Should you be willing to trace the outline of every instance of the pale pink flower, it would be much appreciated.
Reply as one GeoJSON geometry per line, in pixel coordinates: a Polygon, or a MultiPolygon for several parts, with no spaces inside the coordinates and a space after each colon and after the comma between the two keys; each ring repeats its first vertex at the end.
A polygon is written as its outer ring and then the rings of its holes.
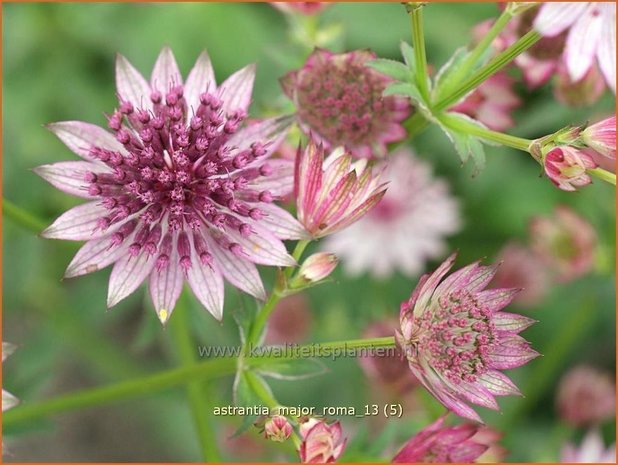
{"type": "Polygon", "coordinates": [[[557,395],[557,407],[560,417],[565,421],[575,426],[583,426],[600,423],[615,417],[616,413],[616,396],[615,383],[613,377],[590,366],[582,365],[571,369],[564,375],[560,382],[557,395]]]}
{"type": "Polygon", "coordinates": [[[577,188],[585,186],[592,182],[591,177],[586,171],[597,167],[597,165],[591,156],[584,151],[570,146],[556,146],[547,153],[543,158],[543,164],[545,173],[552,183],[562,190],[567,191],[575,191],[577,188]]]}
{"type": "Polygon", "coordinates": [[[474,436],[479,432],[480,426],[472,424],[462,424],[455,426],[444,426],[446,416],[444,415],[411,438],[396,455],[390,463],[468,463],[473,462],[487,450],[488,446],[474,440],[474,436]]]}
{"type": "Polygon", "coordinates": [[[518,289],[485,289],[496,273],[496,266],[482,266],[477,262],[455,272],[443,279],[453,265],[456,257],[453,253],[434,273],[423,275],[410,299],[401,304],[400,319],[400,330],[395,337],[407,356],[410,369],[427,390],[449,409],[458,415],[476,421],[481,421],[479,416],[467,403],[500,410],[494,396],[519,395],[519,391],[512,381],[499,370],[515,368],[525,364],[538,355],[518,333],[533,324],[534,320],[527,317],[500,311],[512,301],[518,289]]]}
{"type": "MultiPolygon", "coordinates": [[[[19,402],[19,400],[9,392],[2,389],[2,410],[3,412],[16,406],[19,402]]],[[[12,344],[4,342],[2,344],[2,362],[15,351],[16,347],[12,344]]]]}
{"type": "Polygon", "coordinates": [[[491,284],[492,288],[517,288],[522,290],[515,297],[513,301],[521,306],[532,307],[540,303],[549,287],[549,276],[544,262],[531,250],[527,247],[512,241],[500,250],[496,260],[501,263],[491,284]]]}
{"type": "Polygon", "coordinates": [[[462,101],[451,108],[452,111],[463,113],[479,121],[491,129],[498,131],[505,131],[513,126],[514,122],[511,116],[514,110],[521,105],[521,101],[513,89],[514,84],[514,80],[504,72],[500,72],[493,75],[479,86],[462,101]]]}
{"type": "Polygon", "coordinates": [[[329,425],[323,420],[319,420],[312,418],[302,424],[299,429],[302,441],[299,451],[300,457],[302,463],[331,463],[337,460],[344,450],[348,438],[343,438],[341,426],[339,420],[329,425]]]}
{"type": "Polygon", "coordinates": [[[367,66],[367,62],[377,58],[373,52],[366,50],[338,54],[322,49],[316,49],[307,60],[303,68],[291,72],[282,78],[281,82],[284,92],[295,103],[299,122],[302,128],[324,144],[327,149],[343,145],[353,156],[362,158],[381,157],[387,154],[386,144],[404,139],[406,133],[401,123],[410,114],[410,106],[406,98],[395,96],[382,97],[383,92],[392,79],[367,66]]]}
{"type": "Polygon", "coordinates": [[[380,183],[380,174],[374,172],[365,158],[352,163],[351,155],[336,149],[325,161],[323,146],[310,141],[304,151],[299,149],[296,159],[294,186],[298,218],[307,231],[314,239],[326,236],[347,227],[368,213],[382,198],[386,189],[385,184],[380,183]]]}
{"type": "Polygon", "coordinates": [[[255,72],[254,65],[244,67],[217,87],[209,57],[205,52],[201,54],[184,84],[171,49],[164,48],[158,57],[149,83],[123,56],[117,56],[116,81],[120,105],[109,118],[111,133],[95,125],[73,121],[50,124],[49,128],[72,150],[85,160],[58,163],[37,168],[37,173],[55,186],[70,194],[91,200],[61,215],[42,235],[48,238],[87,241],[69,265],[64,277],[73,277],[96,271],[112,264],[107,306],[112,307],[137,289],[149,277],[151,296],[159,319],[164,323],[169,319],[186,279],[201,304],[219,320],[223,316],[223,276],[236,287],[260,299],[266,295],[255,265],[290,266],[296,263],[282,244],[282,239],[303,236],[302,228],[292,216],[271,202],[291,190],[293,168],[287,160],[267,161],[284,137],[289,122],[286,118],[269,119],[246,127],[241,126],[250,103],[255,72]]]}
{"type": "Polygon", "coordinates": [[[565,105],[573,107],[590,106],[600,99],[605,90],[605,83],[603,77],[600,73],[595,63],[579,81],[573,81],[568,73],[565,65],[561,63],[558,67],[555,81],[553,91],[556,100],[565,105]]]}
{"type": "Polygon", "coordinates": [[[503,433],[486,426],[481,426],[472,438],[473,441],[487,446],[487,450],[476,459],[475,463],[504,463],[509,451],[498,442],[503,438],[503,433]]]}
{"type": "Polygon", "coordinates": [[[275,415],[266,420],[264,427],[264,434],[265,438],[269,439],[276,442],[283,442],[289,438],[293,431],[292,425],[290,423],[284,416],[279,415],[275,415]]]}
{"type": "Polygon", "coordinates": [[[586,145],[602,155],[615,161],[616,155],[616,117],[615,116],[605,119],[587,127],[581,134],[581,139],[586,145]]]}
{"type": "Polygon", "coordinates": [[[585,219],[566,206],[557,206],[554,211],[554,215],[550,217],[536,217],[531,220],[529,228],[529,235],[531,239],[531,248],[545,263],[552,273],[562,282],[567,282],[579,277],[591,271],[594,265],[594,256],[597,244],[597,235],[591,224],[585,219]]]}
{"type": "Polygon", "coordinates": [[[608,85],[615,93],[616,87],[616,7],[614,2],[558,2],[543,4],[534,22],[535,29],[545,36],[552,37],[556,36],[568,29],[568,33],[564,53],[566,65],[572,80],[577,81],[581,80],[596,60],[605,78],[608,85]]]}
{"type": "Polygon", "coordinates": [[[305,15],[313,15],[319,13],[329,6],[329,4],[325,2],[269,2],[272,6],[278,9],[283,12],[292,14],[295,13],[305,15]]]}
{"type": "Polygon", "coordinates": [[[305,340],[311,329],[312,323],[312,312],[306,297],[303,293],[299,293],[282,298],[275,307],[268,321],[265,343],[270,344],[297,343],[305,340]]]}
{"type": "Polygon", "coordinates": [[[412,152],[406,149],[400,149],[389,156],[382,179],[389,181],[388,190],[378,205],[361,220],[348,228],[330,237],[325,241],[323,249],[334,252],[341,258],[346,271],[354,276],[367,271],[375,277],[386,277],[398,271],[408,276],[414,276],[422,272],[427,260],[440,257],[446,250],[445,236],[458,231],[461,225],[458,202],[449,194],[449,187],[446,181],[433,178],[430,165],[416,158],[412,152]]]}
{"type": "Polygon", "coordinates": [[[603,438],[598,430],[592,430],[587,433],[579,447],[569,443],[564,446],[562,450],[561,459],[561,463],[616,463],[616,448],[615,443],[606,449],[603,442],[603,438]]]}

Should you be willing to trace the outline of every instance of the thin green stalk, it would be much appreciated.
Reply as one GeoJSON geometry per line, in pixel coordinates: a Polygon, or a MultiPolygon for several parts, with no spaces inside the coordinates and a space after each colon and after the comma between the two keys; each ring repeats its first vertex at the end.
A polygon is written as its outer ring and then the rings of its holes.
{"type": "Polygon", "coordinates": [[[82,391],[61,396],[53,399],[29,403],[25,401],[17,407],[3,413],[3,426],[8,427],[16,424],[48,417],[57,414],[110,403],[140,396],[150,393],[163,390],[186,383],[189,380],[207,380],[235,373],[237,359],[229,357],[199,363],[138,378],[102,387],[82,391]]]}
{"type": "MultiPolygon", "coordinates": [[[[199,439],[203,461],[221,462],[222,458],[218,449],[214,426],[209,415],[213,406],[210,401],[212,397],[210,386],[204,382],[195,381],[187,384],[186,388],[191,411],[199,439]]],[[[191,336],[191,328],[188,321],[188,308],[185,295],[180,297],[174,312],[174,318],[171,324],[172,335],[175,340],[180,360],[185,367],[191,367],[197,365],[196,354],[196,347],[191,336]]]]}
{"type": "Polygon", "coordinates": [[[46,223],[40,219],[3,197],[2,202],[2,212],[4,216],[12,221],[16,224],[36,234],[38,234],[45,229],[46,223]]]}
{"type": "Polygon", "coordinates": [[[448,108],[457,102],[467,94],[476,88],[483,82],[508,64],[519,55],[527,50],[540,40],[541,36],[537,31],[531,30],[509,47],[491,60],[484,66],[477,71],[469,78],[454,92],[435,104],[434,108],[435,112],[439,112],[448,108]]]}
{"type": "Polygon", "coordinates": [[[423,9],[422,5],[410,9],[409,14],[410,14],[412,31],[412,40],[415,56],[416,80],[420,93],[427,103],[429,101],[428,73],[423,26],[423,17],[422,19],[423,9]]]}
{"type": "Polygon", "coordinates": [[[616,176],[615,174],[605,170],[601,168],[596,168],[592,169],[588,169],[587,172],[598,178],[615,186],[616,184],[616,176]]]}

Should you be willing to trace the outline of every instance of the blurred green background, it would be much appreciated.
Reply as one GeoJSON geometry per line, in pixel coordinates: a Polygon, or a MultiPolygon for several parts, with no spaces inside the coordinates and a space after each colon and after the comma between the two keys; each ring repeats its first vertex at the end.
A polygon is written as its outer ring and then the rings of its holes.
{"type": "MultiPolygon", "coordinates": [[[[79,201],[54,189],[30,170],[38,165],[77,158],[42,126],[52,121],[81,120],[105,126],[104,114],[115,108],[114,55],[122,53],[147,76],[162,46],[171,46],[185,74],[203,48],[209,51],[219,81],[251,61],[259,64],[252,111],[256,115],[286,105],[276,79],[301,64],[305,57],[294,54],[285,16],[267,4],[178,3],[170,4],[3,4],[3,196],[47,224],[79,201]]],[[[504,443],[514,461],[556,461],[562,441],[579,436],[558,423],[554,408],[554,394],[559,375],[580,360],[613,371],[615,364],[614,258],[615,254],[615,189],[598,182],[576,194],[564,194],[539,176],[539,166],[523,154],[504,148],[488,148],[487,170],[472,179],[470,166],[462,168],[453,150],[438,129],[430,128],[413,141],[416,152],[449,182],[462,204],[465,229],[448,243],[460,252],[459,265],[481,257],[493,258],[508,239],[525,237],[530,216],[550,213],[556,204],[569,204],[594,225],[601,239],[598,271],[572,284],[554,288],[541,307],[527,313],[540,321],[524,335],[545,356],[512,373],[526,397],[500,400],[505,413],[481,412],[488,424],[504,431],[504,443]]],[[[26,403],[79,389],[132,378],[151,371],[173,367],[178,363],[168,330],[162,330],[142,289],[110,311],[105,310],[108,270],[74,280],[60,282],[63,271],[80,244],[45,240],[5,216],[3,222],[3,340],[18,344],[18,351],[4,364],[4,386],[26,403]]],[[[11,452],[6,461],[200,461],[199,448],[184,391],[181,387],[154,396],[70,414],[4,432],[5,443],[11,452]]],[[[308,342],[358,338],[369,322],[389,315],[396,318],[400,302],[408,297],[416,281],[399,276],[381,283],[367,278],[350,279],[338,273],[334,282],[309,292],[313,320],[308,342]]],[[[339,24],[343,31],[338,50],[370,48],[382,56],[398,59],[398,43],[410,39],[409,21],[400,3],[337,3],[322,14],[323,24],[339,24]]],[[[381,393],[366,379],[355,360],[343,359],[327,363],[331,373],[300,383],[272,383],[279,400],[292,405],[362,405],[378,397],[397,402],[392,393],[381,393]]],[[[498,13],[495,4],[432,4],[425,11],[428,59],[436,68],[468,40],[471,26],[498,13]]],[[[583,122],[612,112],[614,103],[610,95],[592,108],[574,110],[557,105],[548,86],[532,93],[519,88],[525,103],[516,113],[516,134],[531,138],[549,133],[564,125],[583,122]]],[[[342,418],[350,443],[344,460],[383,460],[428,421],[425,417],[406,416],[384,428],[365,420],[342,418]]],[[[190,317],[197,343],[210,345],[236,345],[239,339],[231,311],[250,300],[229,289],[223,323],[219,324],[190,297],[190,317]]],[[[227,440],[241,420],[237,418],[218,418],[215,426],[225,459],[287,459],[276,446],[253,452],[249,445],[227,440]]],[[[212,384],[212,401],[216,406],[231,403],[231,377],[212,384]]],[[[605,428],[606,439],[614,436],[614,424],[605,428]]]]}

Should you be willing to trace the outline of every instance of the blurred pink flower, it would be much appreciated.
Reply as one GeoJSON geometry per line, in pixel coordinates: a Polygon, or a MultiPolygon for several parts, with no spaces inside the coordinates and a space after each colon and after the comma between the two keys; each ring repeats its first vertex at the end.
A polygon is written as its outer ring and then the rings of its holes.
{"type": "Polygon", "coordinates": [[[293,431],[292,427],[288,420],[283,416],[279,415],[275,415],[272,417],[267,419],[264,426],[264,434],[265,438],[269,439],[276,442],[283,442],[289,438],[293,431]]]}
{"type": "Polygon", "coordinates": [[[513,110],[521,105],[521,101],[513,89],[514,80],[504,72],[500,72],[493,75],[478,87],[461,102],[451,108],[452,111],[463,113],[479,121],[492,130],[503,131],[512,127],[514,122],[511,116],[513,110]]]}
{"type": "Polygon", "coordinates": [[[453,265],[456,257],[453,253],[434,273],[422,276],[409,301],[401,303],[400,320],[400,331],[396,335],[399,344],[408,358],[410,369],[427,390],[449,409],[458,415],[476,421],[481,421],[479,416],[467,403],[500,410],[494,396],[519,395],[519,390],[501,370],[515,368],[525,364],[538,355],[518,333],[534,323],[532,319],[519,315],[500,311],[510,303],[518,289],[500,289],[484,290],[496,273],[496,266],[482,266],[477,262],[455,272],[443,279],[453,265]]]}
{"type": "MultiPolygon", "coordinates": [[[[2,410],[3,412],[12,408],[16,406],[19,402],[19,400],[9,392],[2,389],[2,410]]],[[[2,362],[14,352],[16,348],[13,344],[2,342],[2,362]]]]}
{"type": "Polygon", "coordinates": [[[306,15],[311,15],[319,13],[329,6],[329,4],[325,2],[286,2],[283,1],[279,2],[269,2],[272,6],[286,13],[296,13],[306,15]]]}
{"type": "Polygon", "coordinates": [[[606,87],[603,77],[600,73],[595,63],[580,80],[576,81],[572,80],[565,66],[562,62],[558,67],[553,91],[557,101],[565,105],[573,107],[588,106],[592,105],[600,99],[604,92],[606,87]]]}
{"type": "Polygon", "coordinates": [[[592,430],[587,433],[579,447],[569,443],[564,446],[562,451],[561,458],[561,463],[616,463],[616,451],[615,442],[606,450],[600,432],[596,430],[592,430]]]}
{"type": "Polygon", "coordinates": [[[272,345],[272,344],[297,343],[305,340],[311,329],[312,321],[312,314],[306,297],[302,294],[295,294],[282,298],[276,305],[268,321],[267,330],[265,338],[265,344],[272,345]]]}
{"type": "Polygon", "coordinates": [[[443,180],[437,179],[432,176],[430,165],[416,158],[410,150],[400,149],[389,156],[382,178],[389,182],[387,192],[379,203],[364,218],[348,228],[330,237],[324,242],[323,249],[334,252],[340,257],[347,272],[353,275],[367,272],[377,277],[387,277],[398,271],[408,276],[418,275],[423,270],[427,260],[439,257],[444,253],[446,245],[444,240],[445,236],[457,232],[460,227],[459,203],[449,194],[448,184],[443,180]]]}
{"type": "Polygon", "coordinates": [[[615,115],[603,120],[589,126],[581,133],[581,139],[586,145],[602,155],[614,161],[615,163],[616,155],[616,118],[615,115]]]}
{"type": "Polygon", "coordinates": [[[489,446],[473,440],[481,427],[473,424],[462,424],[455,426],[444,426],[446,416],[444,415],[411,438],[396,455],[391,463],[472,463],[487,450],[489,446]]]}
{"type": "Polygon", "coordinates": [[[73,277],[93,272],[112,264],[107,306],[112,307],[136,290],[143,281],[149,278],[151,296],[158,316],[163,324],[169,319],[186,280],[201,303],[217,319],[223,318],[223,276],[236,287],[260,299],[266,297],[255,263],[274,266],[290,266],[296,263],[286,250],[281,239],[303,236],[302,228],[292,216],[271,202],[290,191],[291,163],[281,160],[266,162],[283,138],[290,122],[285,118],[275,118],[242,128],[251,98],[255,69],[253,65],[242,68],[217,88],[210,59],[205,52],[201,54],[184,84],[170,48],[164,48],[158,57],[149,83],[123,56],[117,56],[116,81],[120,105],[109,118],[111,133],[91,124],[71,121],[51,124],[49,128],[73,151],[86,160],[65,162],[39,167],[36,172],[52,184],[70,194],[89,199],[89,203],[73,208],[58,218],[42,235],[47,238],[89,241],[77,252],[64,277],[73,277]]]}
{"type": "Polygon", "coordinates": [[[616,391],[613,377],[590,366],[582,365],[571,369],[564,375],[560,382],[557,395],[557,408],[561,418],[565,421],[577,427],[596,424],[616,417],[616,391]]]}
{"type": "Polygon", "coordinates": [[[302,441],[299,451],[300,457],[302,463],[331,463],[337,460],[344,450],[348,438],[343,438],[341,426],[339,420],[329,425],[323,420],[319,420],[312,418],[300,425],[299,429],[302,441]]]}
{"type": "Polygon", "coordinates": [[[543,164],[545,173],[552,183],[562,190],[567,191],[575,191],[577,188],[585,186],[593,182],[586,170],[598,167],[590,155],[584,151],[570,146],[557,146],[549,151],[543,158],[543,164]]]}
{"type": "Polygon", "coordinates": [[[491,284],[491,288],[517,288],[522,290],[515,297],[513,301],[522,306],[531,307],[540,303],[549,287],[549,277],[544,262],[531,250],[527,247],[515,242],[509,242],[499,253],[496,260],[501,263],[491,284]]]}
{"type": "Polygon", "coordinates": [[[377,57],[372,51],[364,50],[338,54],[322,49],[316,49],[307,60],[303,68],[289,73],[280,80],[285,93],[296,105],[299,122],[303,130],[322,142],[327,149],[342,146],[354,156],[364,158],[381,157],[387,154],[386,144],[401,140],[405,137],[406,133],[401,123],[410,114],[410,106],[406,98],[394,96],[383,97],[382,93],[392,79],[365,65],[377,57]]]}
{"type": "Polygon", "coordinates": [[[555,2],[542,5],[534,21],[534,28],[546,37],[555,37],[568,29],[568,33],[564,52],[564,56],[568,71],[572,80],[577,81],[583,78],[593,64],[597,60],[608,85],[615,94],[616,86],[616,7],[614,2],[555,2]]]}
{"type": "Polygon", "coordinates": [[[591,271],[594,264],[594,256],[597,244],[597,235],[591,224],[567,206],[557,206],[554,211],[554,215],[550,217],[536,217],[531,220],[529,228],[529,235],[531,239],[531,248],[544,262],[551,272],[562,282],[567,282],[579,277],[591,271]]]}
{"type": "Polygon", "coordinates": [[[473,441],[487,446],[487,450],[476,459],[475,463],[503,463],[508,455],[508,450],[498,443],[502,439],[503,434],[487,426],[479,426],[477,433],[472,438],[473,441]]]}
{"type": "Polygon", "coordinates": [[[357,221],[370,211],[382,198],[386,189],[384,184],[380,182],[380,174],[375,172],[365,159],[353,163],[350,155],[337,149],[325,160],[323,147],[310,140],[304,151],[299,149],[296,159],[294,190],[296,198],[298,218],[312,238],[320,238],[345,228],[357,221]]]}

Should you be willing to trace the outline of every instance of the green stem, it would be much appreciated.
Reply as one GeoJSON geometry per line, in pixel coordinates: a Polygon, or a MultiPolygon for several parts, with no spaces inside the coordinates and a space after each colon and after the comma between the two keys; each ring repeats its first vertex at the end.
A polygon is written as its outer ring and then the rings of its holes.
{"type": "Polygon", "coordinates": [[[410,9],[409,15],[410,13],[412,32],[412,39],[415,55],[416,81],[420,92],[425,101],[429,103],[429,95],[427,62],[426,57],[425,42],[423,28],[423,20],[422,16],[423,8],[421,5],[410,9]]]}
{"type": "Polygon", "coordinates": [[[46,226],[45,222],[3,197],[2,202],[2,214],[5,216],[16,224],[38,235],[46,226]]]}
{"type": "Polygon", "coordinates": [[[435,104],[434,108],[435,113],[444,110],[456,103],[467,94],[476,88],[483,82],[508,64],[519,55],[527,50],[540,40],[541,36],[538,32],[531,30],[509,47],[491,60],[484,66],[477,71],[469,78],[454,92],[435,104]]]}
{"type": "MultiPolygon", "coordinates": [[[[265,326],[270,315],[281,298],[283,289],[278,289],[275,285],[275,288],[263,306],[258,312],[249,332],[249,335],[247,339],[247,347],[256,344],[265,326]]],[[[296,245],[292,255],[296,262],[299,262],[304,251],[310,242],[307,240],[299,240],[296,245]]],[[[290,277],[294,269],[293,267],[290,267],[283,272],[286,279],[290,277]]]]}
{"type": "Polygon", "coordinates": [[[207,380],[235,373],[236,359],[232,357],[228,357],[195,364],[111,385],[82,391],[43,401],[29,403],[25,402],[13,409],[3,413],[3,426],[7,427],[15,424],[47,417],[60,413],[111,403],[117,401],[141,396],[145,394],[166,389],[183,384],[190,380],[207,380]]]}
{"type": "MultiPolygon", "coordinates": [[[[212,397],[210,385],[196,381],[187,384],[186,388],[191,411],[201,447],[203,461],[221,462],[222,458],[219,453],[214,426],[208,414],[212,411],[213,406],[210,401],[212,397]]],[[[188,310],[185,296],[181,296],[174,311],[174,318],[171,325],[172,335],[176,342],[179,357],[184,367],[192,367],[197,365],[195,345],[191,337],[191,328],[188,321],[188,310]]]]}
{"type": "Polygon", "coordinates": [[[615,174],[605,170],[601,168],[596,168],[592,169],[588,169],[587,172],[598,178],[615,186],[616,184],[616,176],[615,174]]]}

